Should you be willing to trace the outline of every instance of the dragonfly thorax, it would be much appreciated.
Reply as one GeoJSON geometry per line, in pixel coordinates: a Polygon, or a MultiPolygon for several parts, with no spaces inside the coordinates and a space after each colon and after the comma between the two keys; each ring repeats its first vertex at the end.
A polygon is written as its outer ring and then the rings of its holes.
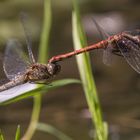
{"type": "Polygon", "coordinates": [[[30,82],[45,81],[49,80],[54,76],[60,71],[60,65],[56,64],[50,63],[46,65],[47,64],[41,64],[37,63],[32,65],[31,65],[26,74],[26,80],[30,82]]]}

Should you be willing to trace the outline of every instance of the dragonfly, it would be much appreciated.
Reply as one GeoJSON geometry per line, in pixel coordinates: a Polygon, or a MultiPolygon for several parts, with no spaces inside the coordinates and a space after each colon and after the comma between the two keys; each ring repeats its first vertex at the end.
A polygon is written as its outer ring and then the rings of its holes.
{"type": "Polygon", "coordinates": [[[25,54],[22,48],[20,43],[15,39],[11,39],[7,42],[4,59],[3,63],[3,67],[5,74],[9,80],[10,81],[6,83],[1,85],[0,88],[0,92],[3,91],[7,90],[13,87],[27,83],[38,83],[48,84],[49,81],[56,75],[60,72],[61,67],[59,64],[55,63],[51,63],[43,64],[36,62],[34,57],[32,51],[31,47],[32,45],[29,33],[28,33],[26,28],[24,25],[24,31],[25,31],[27,47],[28,57],[25,54]]]}
{"type": "MultiPolygon", "coordinates": [[[[106,57],[103,57],[103,62],[108,65],[110,63],[108,63],[111,58],[110,59],[111,54],[116,54],[114,55],[122,56],[133,69],[138,73],[140,73],[140,30],[138,29],[137,29],[133,31],[125,31],[115,35],[109,36],[108,38],[97,43],[92,45],[90,45],[86,47],[63,54],[55,56],[54,56],[47,62],[52,63],[56,63],[63,60],[67,59],[71,57],[82,53],[91,51],[97,49],[103,49],[104,51],[104,56],[106,57]]],[[[97,28],[100,28],[99,30],[101,30],[101,28],[96,23],[97,28]]]]}

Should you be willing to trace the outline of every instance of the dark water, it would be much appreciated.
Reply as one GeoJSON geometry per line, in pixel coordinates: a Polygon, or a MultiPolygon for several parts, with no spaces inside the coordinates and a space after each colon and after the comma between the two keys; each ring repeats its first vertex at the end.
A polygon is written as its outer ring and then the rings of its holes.
{"type": "MultiPolygon", "coordinates": [[[[92,66],[99,95],[99,97],[102,107],[104,120],[108,122],[110,129],[110,140],[140,140],[140,134],[140,76],[121,58],[115,57],[114,64],[110,67],[105,66],[102,62],[102,56],[100,51],[91,52],[92,66]]],[[[76,140],[91,140],[90,135],[92,127],[90,118],[88,116],[86,100],[81,85],[71,85],[59,88],[52,91],[47,94],[43,95],[42,108],[40,117],[40,121],[50,124],[55,127],[64,132],[76,140]]],[[[101,39],[94,26],[89,20],[91,16],[96,17],[99,23],[111,34],[126,30],[132,30],[130,29],[140,28],[140,2],[137,0],[132,1],[128,0],[123,1],[119,0],[114,2],[113,0],[101,1],[91,1],[93,0],[86,1],[82,0],[80,4],[83,22],[87,36],[89,44],[95,43],[101,39]]],[[[43,3],[39,1],[20,1],[12,2],[9,0],[4,0],[0,2],[0,37],[1,51],[3,51],[7,39],[13,37],[19,38],[20,40],[24,40],[23,35],[24,35],[18,18],[20,11],[27,11],[29,14],[30,20],[28,21],[32,36],[34,47],[34,52],[37,56],[37,50],[42,23],[43,3]]],[[[58,2],[53,0],[53,21],[50,44],[50,54],[51,56],[73,50],[72,38],[71,17],[71,3],[62,0],[58,2]]],[[[29,123],[32,107],[32,99],[28,99],[8,106],[0,107],[0,128],[4,134],[7,140],[14,139],[14,135],[17,126],[19,123],[23,134],[29,123]]],[[[72,58],[61,63],[63,69],[56,79],[69,78],[79,78],[78,70],[76,65],[75,58],[72,58]]],[[[37,131],[32,140],[44,139],[53,140],[58,140],[54,136],[37,131]]]]}

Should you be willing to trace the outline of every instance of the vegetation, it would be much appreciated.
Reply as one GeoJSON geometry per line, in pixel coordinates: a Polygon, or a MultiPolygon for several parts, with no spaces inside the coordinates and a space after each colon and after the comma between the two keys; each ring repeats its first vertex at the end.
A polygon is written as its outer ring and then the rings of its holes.
{"type": "MultiPolygon", "coordinates": [[[[72,138],[71,138],[53,127],[47,124],[41,123],[39,121],[40,112],[41,108],[41,98],[42,94],[40,93],[48,93],[48,91],[53,89],[57,87],[57,88],[68,84],[75,83],[80,83],[80,81],[75,79],[65,79],[61,80],[55,81],[52,84],[53,86],[42,85],[36,86],[36,88],[30,91],[20,94],[15,97],[8,98],[3,102],[0,103],[1,105],[5,105],[19,101],[29,97],[32,96],[34,101],[33,104],[33,109],[31,119],[28,128],[22,138],[22,140],[30,140],[34,134],[36,130],[42,131],[45,132],[52,134],[62,140],[72,140],[72,138]]],[[[81,78],[81,82],[84,90],[85,91],[85,95],[89,109],[92,118],[93,126],[95,126],[96,131],[96,135],[95,139],[98,140],[107,140],[108,138],[108,131],[107,124],[103,121],[102,117],[102,113],[99,101],[95,84],[91,69],[89,57],[88,53],[86,53],[79,56],[77,56],[77,62],[81,78]]],[[[39,50],[39,56],[38,60],[42,63],[46,63],[47,58],[48,60],[49,48],[49,42],[50,32],[52,25],[52,17],[51,0],[44,0],[44,19],[41,36],[39,50]]],[[[81,48],[87,45],[86,40],[86,38],[82,27],[79,8],[78,4],[76,0],[73,0],[72,22],[72,26],[73,38],[74,48],[77,49],[81,48]]],[[[21,138],[20,131],[20,127],[18,126],[16,133],[15,140],[19,140],[21,138]]],[[[4,140],[2,133],[0,133],[0,140],[4,140]]]]}

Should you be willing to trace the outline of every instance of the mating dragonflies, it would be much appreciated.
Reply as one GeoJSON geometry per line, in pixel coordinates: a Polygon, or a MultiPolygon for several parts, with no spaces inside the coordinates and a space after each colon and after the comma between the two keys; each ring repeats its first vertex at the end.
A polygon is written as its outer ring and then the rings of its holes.
{"type": "Polygon", "coordinates": [[[103,61],[107,64],[109,62],[107,62],[108,60],[106,59],[112,59],[108,57],[109,55],[107,54],[116,54],[116,55],[124,57],[127,62],[136,72],[140,73],[140,30],[136,30],[132,32],[126,31],[128,32],[123,32],[119,34],[108,37],[107,39],[95,44],[71,52],[59,55],[52,57],[49,61],[49,63],[55,63],[63,60],[73,56],[77,55],[81,53],[90,51],[96,49],[104,49],[104,56],[105,56],[103,61]]]}
{"type": "MultiPolygon", "coordinates": [[[[6,52],[5,50],[4,66],[3,64],[5,74],[10,81],[10,82],[7,83],[0,86],[0,91],[6,90],[13,87],[29,82],[30,83],[48,83],[55,75],[59,73],[61,67],[58,63],[58,62],[81,53],[89,51],[96,49],[103,49],[105,50],[105,54],[115,54],[119,56],[123,56],[128,63],[136,72],[140,73],[140,30],[136,30],[133,32],[123,32],[119,34],[108,37],[107,39],[100,42],[84,48],[67,53],[55,56],[50,59],[49,58],[48,64],[41,64],[36,62],[33,55],[31,48],[31,43],[27,32],[25,29],[25,31],[27,38],[26,43],[27,41],[27,49],[28,51],[29,61],[25,61],[25,55],[23,54],[20,46],[16,40],[11,40],[7,43],[6,52]]],[[[107,57],[105,58],[109,59],[111,58],[107,57]]],[[[104,61],[105,63],[108,61],[104,61]]]]}
{"type": "Polygon", "coordinates": [[[13,39],[9,40],[6,47],[4,61],[3,65],[4,71],[7,77],[10,81],[0,86],[0,92],[11,88],[19,85],[27,83],[27,82],[32,83],[47,83],[59,72],[61,67],[56,63],[41,64],[36,62],[33,55],[31,48],[31,44],[28,33],[27,36],[27,44],[28,56],[29,58],[27,60],[27,56],[24,54],[22,49],[18,41],[13,39]]]}

